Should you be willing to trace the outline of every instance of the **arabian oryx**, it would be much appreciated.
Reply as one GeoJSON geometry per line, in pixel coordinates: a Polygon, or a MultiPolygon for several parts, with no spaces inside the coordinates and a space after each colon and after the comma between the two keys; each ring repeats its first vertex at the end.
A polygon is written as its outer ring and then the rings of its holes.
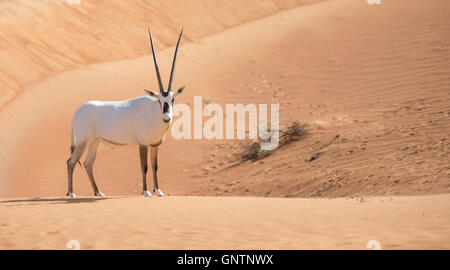
{"type": "Polygon", "coordinates": [[[89,101],[84,104],[76,111],[72,120],[71,143],[71,157],[67,160],[68,176],[68,196],[75,198],[73,191],[72,181],[74,168],[87,147],[88,151],[84,164],[92,186],[95,196],[105,197],[103,193],[99,191],[93,176],[93,166],[101,141],[118,145],[138,144],[143,183],[143,195],[147,197],[152,195],[147,189],[146,181],[148,148],[151,147],[151,163],[153,172],[154,188],[153,192],[159,196],[164,196],[163,192],[158,188],[157,173],[158,168],[157,159],[158,147],[163,141],[172,121],[174,98],[183,92],[184,86],[173,92],[172,85],[177,53],[183,29],[180,33],[174,55],[167,91],[164,90],[157,62],[150,29],[148,29],[152,51],[160,93],[144,89],[148,95],[122,101],[89,101]]]}

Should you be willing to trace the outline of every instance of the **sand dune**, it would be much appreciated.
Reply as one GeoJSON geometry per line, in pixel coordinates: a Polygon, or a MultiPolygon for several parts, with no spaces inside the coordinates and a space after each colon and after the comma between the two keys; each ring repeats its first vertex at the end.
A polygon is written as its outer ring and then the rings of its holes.
{"type": "Polygon", "coordinates": [[[367,243],[372,240],[378,241],[381,249],[449,249],[450,235],[449,194],[436,196],[387,198],[374,198],[364,201],[349,199],[302,199],[191,197],[141,198],[114,197],[106,199],[80,198],[75,200],[55,198],[0,200],[0,211],[4,217],[0,222],[0,249],[65,249],[70,239],[79,241],[81,249],[366,249],[367,243]]]}
{"type": "Polygon", "coordinates": [[[270,0],[258,1],[257,5],[240,1],[199,1],[195,0],[181,1],[133,1],[129,2],[119,1],[79,1],[80,4],[69,4],[69,0],[45,0],[39,1],[17,0],[0,1],[0,74],[0,108],[7,102],[18,95],[22,89],[55,73],[96,63],[131,58],[148,54],[149,48],[143,45],[147,43],[146,28],[150,26],[155,29],[154,37],[161,49],[176,44],[176,35],[183,24],[186,28],[184,39],[197,42],[200,38],[236,25],[272,14],[279,11],[300,5],[321,1],[319,0],[270,0]]]}
{"type": "MultiPolygon", "coordinates": [[[[263,160],[245,163],[228,170],[223,169],[236,162],[233,155],[242,149],[231,141],[186,140],[176,141],[170,138],[161,148],[160,173],[163,190],[173,195],[307,196],[359,196],[436,194],[449,191],[448,145],[449,121],[449,79],[445,72],[449,67],[450,38],[443,34],[450,26],[445,11],[446,1],[437,1],[432,4],[403,1],[390,2],[376,7],[355,0],[325,2],[293,9],[204,38],[198,43],[183,43],[174,84],[188,84],[188,91],[177,101],[192,105],[193,95],[201,95],[215,103],[280,103],[281,124],[294,120],[326,123],[326,129],[314,129],[307,139],[284,148],[263,160]],[[323,156],[311,163],[303,162],[337,134],[341,137],[323,150],[323,156]]],[[[29,88],[0,112],[0,129],[0,175],[5,186],[2,194],[10,196],[53,196],[65,194],[67,148],[71,116],[78,106],[89,99],[118,100],[143,94],[142,88],[156,86],[151,57],[94,65],[53,76],[29,88]]],[[[141,183],[137,149],[133,148],[112,150],[103,146],[96,164],[97,182],[107,195],[139,195],[141,183]]],[[[78,168],[76,172],[75,188],[82,195],[92,194],[84,169],[78,168]]],[[[164,50],[159,53],[163,78],[167,78],[172,50],[164,50]]],[[[148,45],[143,41],[142,49],[148,45]]]]}

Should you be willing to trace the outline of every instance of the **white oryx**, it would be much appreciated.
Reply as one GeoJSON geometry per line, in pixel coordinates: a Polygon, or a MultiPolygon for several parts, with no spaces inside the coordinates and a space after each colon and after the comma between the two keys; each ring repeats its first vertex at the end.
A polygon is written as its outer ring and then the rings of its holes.
{"type": "Polygon", "coordinates": [[[183,92],[184,86],[173,92],[172,85],[177,53],[183,29],[180,33],[174,55],[167,91],[164,90],[156,58],[150,29],[148,29],[152,51],[160,93],[144,89],[148,95],[122,101],[90,101],[85,103],[76,111],[72,120],[71,143],[71,157],[67,160],[68,176],[68,191],[67,196],[76,197],[73,191],[72,180],[74,168],[81,157],[85,149],[89,148],[84,164],[92,186],[95,196],[105,197],[103,193],[99,191],[93,176],[93,166],[99,146],[103,141],[118,145],[138,144],[143,182],[143,195],[147,197],[152,195],[147,189],[146,181],[148,148],[151,147],[151,162],[153,173],[155,195],[164,196],[163,192],[158,188],[157,175],[158,166],[157,161],[158,146],[162,143],[172,121],[174,98],[183,92]]]}

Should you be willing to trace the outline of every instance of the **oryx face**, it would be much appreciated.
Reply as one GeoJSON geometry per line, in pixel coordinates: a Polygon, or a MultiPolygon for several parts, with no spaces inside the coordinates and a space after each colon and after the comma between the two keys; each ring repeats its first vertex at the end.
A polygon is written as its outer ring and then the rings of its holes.
{"type": "Polygon", "coordinates": [[[170,123],[172,119],[173,111],[174,100],[177,95],[181,94],[184,90],[185,86],[182,87],[175,92],[172,91],[172,84],[175,65],[176,61],[177,53],[179,45],[183,31],[183,28],[181,31],[178,40],[174,55],[170,77],[168,86],[167,91],[165,91],[162,83],[156,57],[151,34],[150,29],[148,29],[152,50],[155,67],[160,93],[157,93],[153,91],[145,89],[146,93],[151,96],[157,98],[160,104],[161,108],[161,112],[162,120],[166,123],[170,123]]]}
{"type": "Polygon", "coordinates": [[[157,99],[161,107],[161,112],[162,120],[166,123],[170,123],[172,119],[173,113],[173,108],[175,97],[182,93],[184,91],[185,87],[186,86],[184,86],[180,88],[175,92],[170,91],[159,93],[146,89],[145,90],[148,95],[153,97],[157,99]]]}

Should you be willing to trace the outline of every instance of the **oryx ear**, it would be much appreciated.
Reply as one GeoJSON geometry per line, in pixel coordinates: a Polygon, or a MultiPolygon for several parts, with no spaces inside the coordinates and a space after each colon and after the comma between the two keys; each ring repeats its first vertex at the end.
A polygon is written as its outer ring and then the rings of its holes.
{"type": "Polygon", "coordinates": [[[185,86],[180,87],[176,92],[175,91],[174,97],[183,93],[185,88],[187,87],[185,86]]]}
{"type": "Polygon", "coordinates": [[[153,97],[158,98],[160,94],[150,90],[146,89],[143,90],[148,94],[148,95],[153,97]]]}

